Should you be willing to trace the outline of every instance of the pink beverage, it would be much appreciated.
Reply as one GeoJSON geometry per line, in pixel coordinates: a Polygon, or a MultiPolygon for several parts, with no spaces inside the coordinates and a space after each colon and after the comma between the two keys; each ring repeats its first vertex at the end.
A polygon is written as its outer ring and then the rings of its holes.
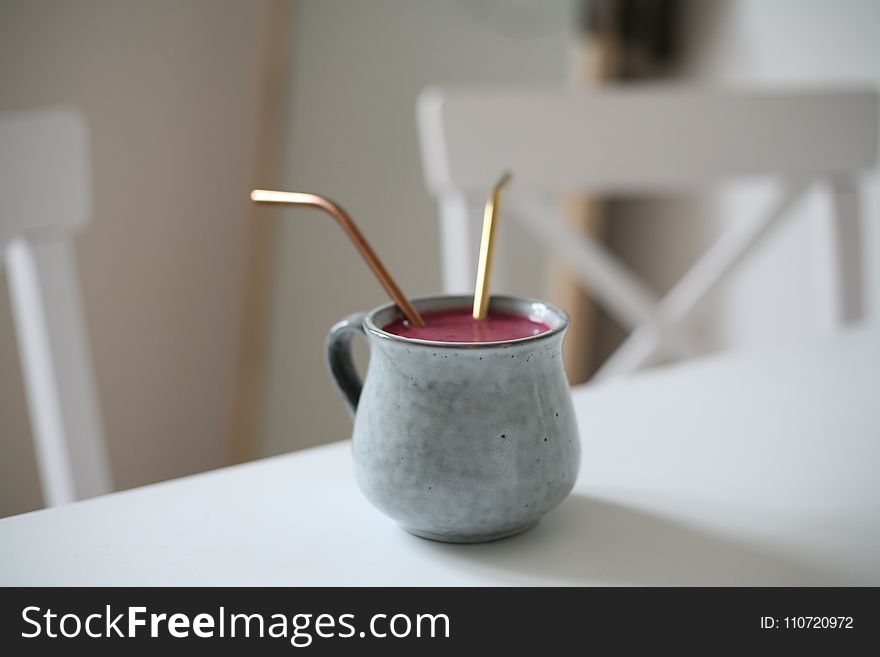
{"type": "Polygon", "coordinates": [[[402,337],[432,341],[467,343],[508,341],[533,336],[551,330],[551,326],[543,322],[523,315],[491,309],[485,320],[475,320],[469,307],[445,310],[426,311],[421,314],[426,326],[421,328],[413,325],[404,318],[397,319],[383,327],[385,331],[402,337]]]}

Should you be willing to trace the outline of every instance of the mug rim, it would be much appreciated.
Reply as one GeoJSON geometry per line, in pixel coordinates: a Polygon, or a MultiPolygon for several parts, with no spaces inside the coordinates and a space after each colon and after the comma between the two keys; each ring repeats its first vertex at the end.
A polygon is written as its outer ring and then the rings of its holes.
{"type": "MultiPolygon", "coordinates": [[[[490,308],[495,300],[543,306],[552,313],[557,315],[559,319],[558,323],[548,331],[536,334],[508,340],[481,342],[436,341],[402,336],[386,331],[375,323],[374,317],[380,313],[396,307],[396,304],[392,301],[375,308],[365,314],[363,324],[367,333],[381,339],[422,346],[430,346],[441,348],[478,349],[516,345],[551,339],[565,332],[569,325],[570,319],[568,314],[557,306],[542,299],[531,297],[508,295],[492,295],[490,299],[490,308]]],[[[469,307],[473,300],[473,296],[462,294],[437,294],[411,298],[413,305],[445,299],[450,300],[455,299],[463,301],[464,307],[469,307]]],[[[397,312],[402,316],[398,307],[397,312]]]]}

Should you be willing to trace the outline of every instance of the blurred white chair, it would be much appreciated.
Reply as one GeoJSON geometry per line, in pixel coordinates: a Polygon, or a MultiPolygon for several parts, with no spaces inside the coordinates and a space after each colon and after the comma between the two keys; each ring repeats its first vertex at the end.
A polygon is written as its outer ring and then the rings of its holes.
{"type": "Polygon", "coordinates": [[[858,175],[876,161],[879,96],[874,88],[809,92],[724,91],[622,88],[599,92],[426,89],[418,101],[418,119],[424,172],[428,188],[439,202],[444,289],[449,293],[473,290],[480,220],[486,195],[502,171],[513,170],[515,183],[505,201],[506,212],[524,223],[538,241],[568,263],[592,293],[632,333],[602,367],[595,378],[627,374],[647,363],[658,351],[688,354],[687,333],[679,329],[700,302],[735,269],[813,182],[828,184],[834,201],[826,257],[833,321],[843,323],[859,318],[863,312],[858,175]],[[780,179],[782,192],[763,216],[741,218],[720,238],[661,300],[598,242],[570,227],[561,216],[556,200],[571,192],[640,194],[698,188],[733,180],[762,176],[780,179]]]}
{"type": "Polygon", "coordinates": [[[7,273],[44,501],[47,507],[110,492],[111,483],[81,307],[80,292],[71,238],[74,231],[87,225],[91,211],[90,173],[87,124],[84,118],[74,110],[56,109],[29,112],[0,114],[0,242],[7,273]]]}

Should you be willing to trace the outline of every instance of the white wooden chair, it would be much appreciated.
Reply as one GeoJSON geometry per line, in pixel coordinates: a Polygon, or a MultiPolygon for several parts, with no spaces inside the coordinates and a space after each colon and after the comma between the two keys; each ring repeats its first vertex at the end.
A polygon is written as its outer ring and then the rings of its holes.
{"type": "Polygon", "coordinates": [[[87,225],[91,211],[88,129],[84,118],[74,110],[55,109],[0,115],[0,242],[7,273],[44,501],[47,507],[109,492],[111,485],[83,316],[71,234],[87,225]]]}
{"type": "Polygon", "coordinates": [[[859,318],[863,312],[862,266],[859,239],[860,214],[858,175],[876,161],[879,94],[873,89],[791,92],[691,90],[659,87],[614,89],[598,92],[428,89],[420,96],[417,111],[424,171],[428,188],[439,202],[444,289],[449,292],[472,291],[482,209],[489,189],[503,170],[513,170],[516,179],[505,201],[505,213],[523,222],[537,241],[566,261],[603,305],[632,332],[601,368],[595,378],[627,374],[646,364],[659,350],[685,356],[689,350],[686,332],[678,330],[706,295],[728,276],[814,182],[828,185],[835,203],[827,257],[834,321],[843,323],[859,318]],[[782,182],[780,195],[762,215],[737,221],[660,300],[631,271],[595,240],[572,229],[562,218],[554,200],[573,192],[642,194],[698,188],[736,179],[772,176],[782,182]]]}

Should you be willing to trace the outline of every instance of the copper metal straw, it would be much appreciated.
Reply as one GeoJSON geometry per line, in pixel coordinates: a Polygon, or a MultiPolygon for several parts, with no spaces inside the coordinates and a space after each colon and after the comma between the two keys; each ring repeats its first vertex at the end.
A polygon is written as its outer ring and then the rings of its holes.
{"type": "Polygon", "coordinates": [[[482,233],[472,315],[475,320],[486,320],[490,298],[489,287],[492,265],[498,210],[502,193],[511,178],[510,172],[505,172],[494,187],[486,203],[482,228],[482,233]]]}
{"type": "Polygon", "coordinates": [[[382,262],[369,244],[348,213],[340,206],[331,200],[317,194],[254,189],[250,195],[251,200],[260,203],[317,207],[332,215],[347,234],[391,298],[411,323],[419,327],[425,327],[423,319],[398,286],[382,262]]]}

